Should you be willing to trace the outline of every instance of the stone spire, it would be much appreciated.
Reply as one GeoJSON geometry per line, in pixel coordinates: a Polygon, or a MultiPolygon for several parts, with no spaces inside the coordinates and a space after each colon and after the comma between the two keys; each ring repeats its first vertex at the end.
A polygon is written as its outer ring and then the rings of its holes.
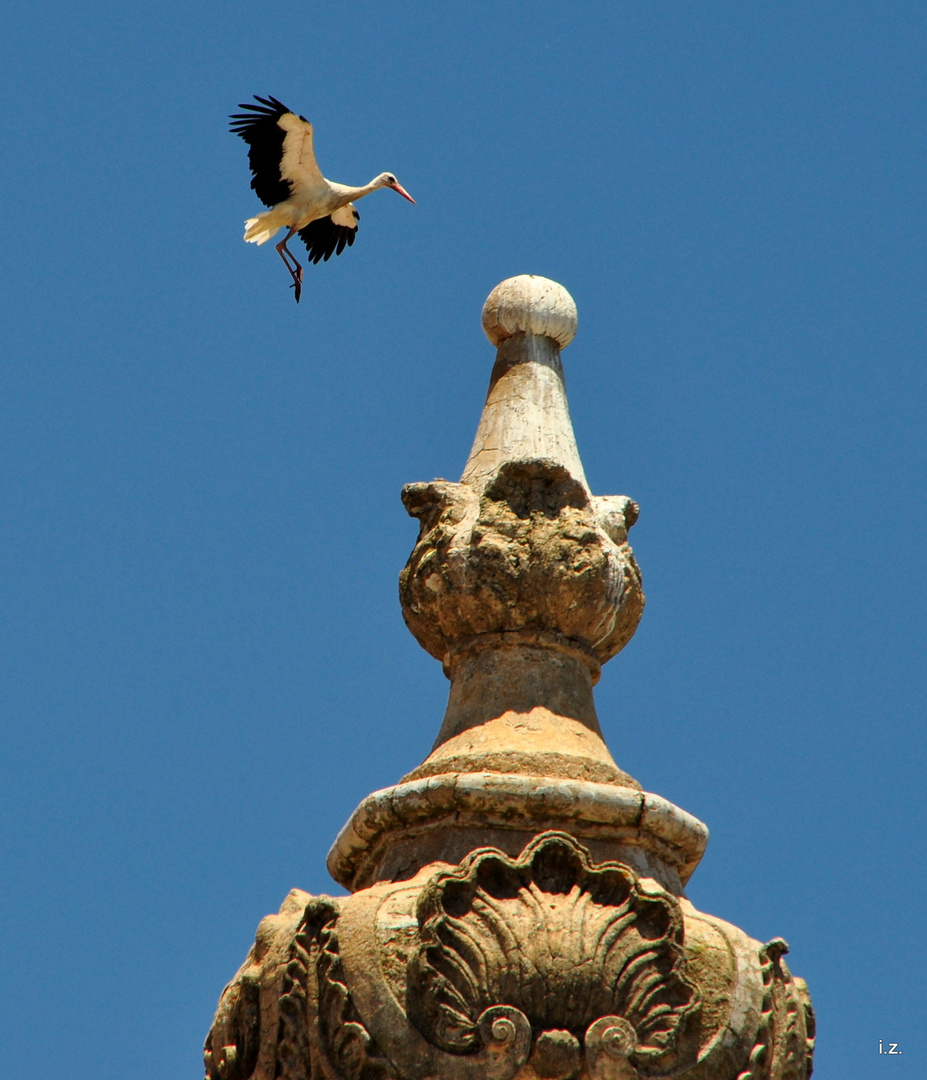
{"type": "Polygon", "coordinates": [[[498,352],[482,417],[461,481],[410,484],[402,499],[420,526],[418,540],[399,580],[406,625],[451,679],[448,707],[431,754],[399,783],[365,798],[340,833],[327,859],[330,873],[353,894],[340,899],[292,891],[278,914],[264,918],[247,961],[224,993],[204,1050],[209,1080],[633,1080],[674,1076],[691,1080],[808,1080],[815,1027],[807,990],[782,961],[788,947],[780,937],[762,945],[731,925],[695,910],[682,893],[708,841],[705,825],[621,772],[604,745],[592,696],[601,667],[631,640],[644,607],[640,573],[626,538],[639,510],[627,497],[593,497],[586,482],[569,417],[560,354],[576,334],[576,308],[566,290],[542,277],[521,276],[499,284],[485,304],[482,324],[498,352]]]}
{"type": "Polygon", "coordinates": [[[569,415],[560,352],[576,335],[576,307],[564,288],[546,279],[527,275],[504,281],[489,295],[483,310],[483,324],[498,353],[473,447],[459,484],[440,481],[407,485],[402,496],[409,513],[420,520],[420,538],[399,581],[404,620],[421,645],[442,662],[452,685],[448,708],[431,756],[406,779],[450,771],[518,773],[639,786],[616,766],[602,738],[591,691],[603,664],[618,652],[634,634],[644,603],[639,570],[626,537],[639,508],[626,496],[594,498],[588,488],[569,415]]]}

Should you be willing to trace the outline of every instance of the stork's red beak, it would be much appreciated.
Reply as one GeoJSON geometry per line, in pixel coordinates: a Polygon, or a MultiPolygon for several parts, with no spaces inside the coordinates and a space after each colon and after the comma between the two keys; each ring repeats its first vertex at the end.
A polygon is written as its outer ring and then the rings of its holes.
{"type": "Polygon", "coordinates": [[[415,204],[415,200],[409,194],[398,182],[388,185],[409,201],[415,204]]]}

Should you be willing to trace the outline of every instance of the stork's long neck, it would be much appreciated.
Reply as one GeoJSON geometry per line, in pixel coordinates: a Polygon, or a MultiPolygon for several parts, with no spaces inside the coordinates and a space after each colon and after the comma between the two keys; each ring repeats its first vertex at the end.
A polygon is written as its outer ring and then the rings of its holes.
{"type": "Polygon", "coordinates": [[[339,197],[339,205],[345,205],[363,197],[380,187],[379,177],[376,177],[366,185],[358,187],[354,187],[329,181],[330,188],[339,197]]]}

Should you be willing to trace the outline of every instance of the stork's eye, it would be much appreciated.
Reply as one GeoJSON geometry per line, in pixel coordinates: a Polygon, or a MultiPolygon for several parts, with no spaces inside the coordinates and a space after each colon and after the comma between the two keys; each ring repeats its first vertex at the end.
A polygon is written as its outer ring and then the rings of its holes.
{"type": "Polygon", "coordinates": [[[394,184],[397,182],[395,177],[391,175],[387,175],[387,181],[392,184],[394,184]]]}

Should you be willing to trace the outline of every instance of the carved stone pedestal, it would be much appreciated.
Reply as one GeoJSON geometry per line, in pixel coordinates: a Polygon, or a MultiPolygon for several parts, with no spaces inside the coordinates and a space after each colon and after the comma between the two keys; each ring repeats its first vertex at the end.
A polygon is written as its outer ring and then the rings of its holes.
{"type": "Polygon", "coordinates": [[[474,446],[460,482],[408,484],[402,498],[421,531],[399,585],[406,624],[422,646],[442,663],[451,683],[447,712],[431,755],[396,786],[369,795],[341,831],[328,858],[329,871],[352,894],[342,899],[291,891],[278,914],[263,919],[246,962],[224,992],[204,1052],[209,1080],[624,1080],[676,1076],[692,1080],[808,1080],[815,1028],[807,988],[785,967],[783,939],[762,944],[721,920],[694,910],[682,893],[708,842],[706,826],[664,799],[646,792],[615,764],[602,738],[592,693],[602,665],[629,642],[644,609],[640,573],[626,538],[639,509],[625,497],[593,497],[585,480],[569,417],[559,352],[576,334],[576,308],[566,291],[547,279],[525,276],[504,281],[487,299],[482,324],[499,351],[474,446]]]}

